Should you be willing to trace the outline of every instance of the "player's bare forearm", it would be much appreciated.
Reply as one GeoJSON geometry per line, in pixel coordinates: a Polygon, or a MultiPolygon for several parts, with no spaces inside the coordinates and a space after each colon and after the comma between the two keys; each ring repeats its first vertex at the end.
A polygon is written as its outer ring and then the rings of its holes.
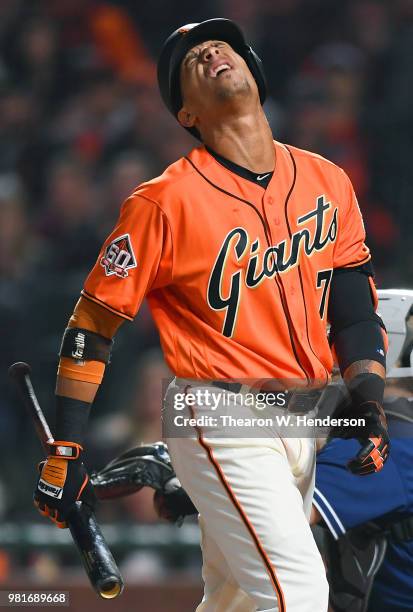
{"type": "Polygon", "coordinates": [[[379,376],[383,379],[385,379],[385,369],[382,364],[378,362],[373,360],[364,359],[362,360],[356,361],[347,367],[343,375],[343,379],[347,384],[357,376],[363,374],[375,374],[379,376]]]}
{"type": "Polygon", "coordinates": [[[99,386],[99,384],[70,379],[59,375],[58,374],[56,384],[56,395],[80,400],[89,403],[93,403],[99,386]]]}

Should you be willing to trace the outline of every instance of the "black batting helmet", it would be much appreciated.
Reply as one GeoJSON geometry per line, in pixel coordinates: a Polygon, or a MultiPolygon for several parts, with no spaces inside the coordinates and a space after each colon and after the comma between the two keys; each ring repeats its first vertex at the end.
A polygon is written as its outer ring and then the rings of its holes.
{"type": "MultiPolygon", "coordinates": [[[[257,84],[261,105],[266,99],[266,82],[261,60],[251,47],[246,43],[243,33],[235,23],[227,19],[221,18],[215,18],[198,23],[186,25],[173,32],[164,43],[158,62],[158,83],[163,101],[172,114],[176,117],[183,104],[180,85],[180,65],[187,52],[193,47],[207,40],[221,40],[228,43],[245,61],[257,84]]],[[[200,138],[197,128],[187,128],[195,137],[200,138]]]]}

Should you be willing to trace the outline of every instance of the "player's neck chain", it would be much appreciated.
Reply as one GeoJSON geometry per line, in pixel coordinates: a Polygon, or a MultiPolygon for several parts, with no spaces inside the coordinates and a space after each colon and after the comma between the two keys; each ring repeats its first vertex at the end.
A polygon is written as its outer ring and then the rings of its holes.
{"type": "Polygon", "coordinates": [[[317,197],[317,204],[316,208],[298,219],[296,224],[301,225],[313,219],[316,221],[314,234],[306,227],[292,234],[291,239],[281,241],[277,244],[268,247],[261,255],[260,251],[261,247],[259,237],[251,243],[247,230],[241,227],[234,228],[226,236],[219,252],[209,280],[207,295],[208,304],[214,310],[220,311],[226,309],[226,315],[222,334],[229,337],[233,335],[241,294],[241,281],[244,275],[244,283],[247,288],[252,289],[256,288],[266,279],[271,279],[278,273],[285,273],[297,264],[302,252],[309,258],[315,251],[320,252],[330,243],[336,241],[338,225],[338,208],[334,209],[329,226],[325,229],[325,212],[331,208],[331,203],[326,201],[325,195],[317,197]],[[227,267],[231,251],[239,265],[245,257],[249,257],[245,272],[243,268],[232,274],[229,295],[223,296],[222,289],[227,267]]]}

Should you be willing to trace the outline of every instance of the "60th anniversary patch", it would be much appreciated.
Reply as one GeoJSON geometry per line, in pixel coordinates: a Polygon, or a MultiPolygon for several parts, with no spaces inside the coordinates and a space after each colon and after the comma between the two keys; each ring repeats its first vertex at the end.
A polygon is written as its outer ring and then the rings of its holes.
{"type": "Polygon", "coordinates": [[[126,278],[128,275],[128,270],[136,267],[137,265],[136,259],[134,254],[129,234],[125,234],[116,238],[109,244],[107,246],[104,254],[100,261],[100,265],[104,267],[106,276],[115,275],[121,278],[126,278]]]}

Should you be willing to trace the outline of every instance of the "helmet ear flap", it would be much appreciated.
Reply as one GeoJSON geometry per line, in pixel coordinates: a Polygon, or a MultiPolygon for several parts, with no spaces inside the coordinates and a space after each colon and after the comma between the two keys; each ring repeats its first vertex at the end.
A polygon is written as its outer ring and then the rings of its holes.
{"type": "Polygon", "coordinates": [[[267,83],[263,66],[262,61],[255,51],[248,45],[246,51],[244,58],[257,84],[261,104],[263,104],[266,98],[267,92],[267,83]]]}

